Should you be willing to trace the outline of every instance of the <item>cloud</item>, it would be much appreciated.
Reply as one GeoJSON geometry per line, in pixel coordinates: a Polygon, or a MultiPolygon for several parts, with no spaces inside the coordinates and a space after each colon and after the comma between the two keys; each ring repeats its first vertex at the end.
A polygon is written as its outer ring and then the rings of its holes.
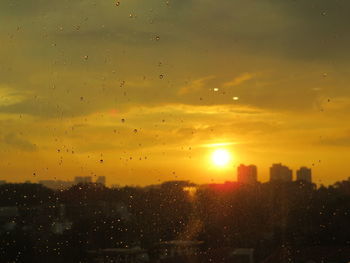
{"type": "Polygon", "coordinates": [[[350,19],[346,11],[350,8],[349,2],[329,0],[289,1],[265,0],[260,1],[250,0],[222,0],[219,4],[208,0],[184,0],[170,1],[168,6],[163,0],[151,0],[146,2],[132,1],[123,1],[120,6],[116,7],[113,1],[96,2],[91,0],[77,1],[62,3],[49,2],[41,0],[16,1],[1,1],[0,12],[17,27],[18,23],[18,16],[35,21],[31,28],[26,28],[26,32],[34,31],[40,33],[42,22],[46,22],[45,32],[54,40],[52,33],[57,37],[57,31],[60,26],[64,27],[62,35],[78,39],[82,37],[85,41],[91,40],[102,43],[111,42],[132,43],[140,45],[148,43],[148,34],[158,34],[171,41],[166,43],[169,49],[176,45],[208,46],[213,44],[220,49],[233,51],[237,54],[243,52],[249,54],[301,60],[321,61],[325,59],[334,58],[347,62],[348,55],[346,51],[350,42],[350,38],[347,33],[349,31],[350,19]],[[76,25],[80,25],[80,31],[71,31],[76,25]],[[131,13],[136,18],[129,18],[131,13]]]}
{"type": "Polygon", "coordinates": [[[186,94],[200,91],[205,85],[208,81],[214,78],[214,76],[208,76],[206,77],[205,77],[191,81],[189,84],[184,86],[179,89],[178,94],[179,95],[184,95],[186,94]]]}
{"type": "Polygon", "coordinates": [[[335,135],[337,136],[323,138],[318,141],[319,144],[326,146],[343,147],[350,147],[350,133],[349,131],[347,135],[341,135],[343,136],[335,135]]]}
{"type": "Polygon", "coordinates": [[[344,97],[340,96],[334,97],[336,96],[329,96],[327,97],[323,96],[319,96],[315,102],[315,106],[318,110],[323,111],[334,113],[337,112],[347,112],[350,108],[350,97],[344,97]]]}
{"type": "Polygon", "coordinates": [[[239,85],[244,82],[250,80],[254,77],[254,74],[248,73],[243,73],[243,74],[236,77],[230,81],[223,84],[224,87],[233,87],[239,85]]]}
{"type": "Polygon", "coordinates": [[[11,147],[19,149],[25,151],[31,152],[36,150],[37,148],[37,146],[29,141],[26,140],[18,136],[17,134],[13,133],[7,133],[2,139],[3,142],[11,147]]]}
{"type": "Polygon", "coordinates": [[[0,85],[0,108],[2,107],[6,107],[11,105],[16,104],[20,102],[24,99],[24,96],[22,95],[14,89],[12,89],[9,87],[5,85],[0,85]]]}
{"type": "Polygon", "coordinates": [[[78,111],[66,103],[58,103],[54,104],[49,102],[49,100],[43,99],[29,98],[17,103],[12,104],[8,105],[0,106],[0,112],[4,113],[21,114],[26,114],[41,117],[48,118],[67,117],[71,117],[77,115],[81,115],[87,112],[83,110],[78,111]]]}
{"type": "MultiPolygon", "coordinates": [[[[117,8],[113,2],[97,2],[89,0],[60,3],[50,3],[40,0],[30,0],[13,3],[8,1],[1,3],[0,12],[14,14],[14,16],[5,16],[6,23],[0,25],[4,33],[0,41],[5,43],[0,50],[0,58],[7,66],[0,69],[0,78],[8,80],[13,88],[5,104],[0,97],[0,112],[25,113],[41,117],[78,116],[104,110],[109,107],[123,108],[127,105],[158,105],[170,103],[181,103],[191,105],[229,105],[233,103],[232,97],[240,97],[236,103],[277,110],[310,110],[318,96],[312,89],[327,91],[325,84],[310,75],[311,69],[321,76],[320,70],[338,71],[335,67],[348,62],[347,55],[349,19],[345,11],[349,4],[344,2],[321,0],[300,1],[252,0],[223,0],[219,4],[208,0],[192,0],[170,1],[168,5],[162,0],[152,0],[141,3],[137,1],[123,1],[117,8]],[[146,87],[132,84],[144,77],[150,82],[146,87]],[[40,101],[28,96],[27,91],[40,97],[40,101]],[[54,83],[57,87],[55,93],[47,91],[54,83]],[[214,86],[223,90],[216,93],[210,92],[214,86]],[[121,89],[117,83],[125,80],[127,84],[121,89]],[[266,70],[270,73],[265,75],[252,73],[266,70]],[[82,103],[78,101],[81,96],[87,99],[82,103]],[[19,23],[18,16],[22,17],[23,24],[19,23]],[[160,36],[159,41],[155,40],[155,36],[160,36]],[[82,58],[86,55],[90,57],[86,60],[82,58]],[[330,66],[329,57],[333,61],[330,66]]],[[[326,83],[344,96],[350,96],[347,81],[343,75],[338,79],[326,83]]]]}

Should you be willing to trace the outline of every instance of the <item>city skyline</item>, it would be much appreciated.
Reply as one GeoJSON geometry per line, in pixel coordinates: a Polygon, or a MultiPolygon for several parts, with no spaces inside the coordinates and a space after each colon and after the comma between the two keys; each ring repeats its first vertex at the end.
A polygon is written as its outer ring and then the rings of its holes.
{"type": "MultiPolygon", "coordinates": [[[[260,183],[276,181],[286,182],[299,181],[303,181],[318,184],[313,181],[313,176],[312,169],[304,166],[300,166],[295,172],[287,166],[286,166],[281,163],[273,163],[269,169],[270,172],[269,176],[269,180],[265,181],[260,181],[259,178],[258,168],[255,164],[244,165],[246,164],[241,164],[237,166],[235,178],[230,179],[236,179],[231,182],[236,182],[246,184],[253,184],[258,182],[260,183]]],[[[106,182],[107,180],[106,176],[76,176],[69,180],[64,180],[50,179],[35,181],[24,181],[27,183],[38,183],[48,187],[49,188],[57,189],[62,188],[62,189],[67,188],[80,183],[97,183],[106,186],[106,182]]],[[[0,180],[0,184],[12,183],[14,182],[8,182],[5,180],[0,180]]],[[[119,184],[109,183],[110,186],[122,186],[119,184]]],[[[217,182],[220,183],[224,183],[228,181],[223,182],[217,182]]],[[[189,180],[182,180],[185,181],[191,181],[189,180]]],[[[208,183],[213,183],[211,182],[205,182],[208,183]]]]}
{"type": "Polygon", "coordinates": [[[312,168],[315,174],[314,181],[328,185],[349,176],[350,164],[349,160],[350,100],[347,51],[348,15],[340,11],[348,9],[349,3],[341,3],[338,11],[329,0],[317,4],[307,1],[224,1],[220,6],[206,0],[166,1],[151,0],[141,3],[135,0],[121,1],[117,6],[114,1],[98,2],[90,0],[48,4],[40,0],[28,0],[24,2],[1,1],[0,14],[4,21],[0,26],[0,59],[2,63],[0,70],[0,159],[1,175],[5,180],[16,181],[52,179],[67,180],[69,176],[104,175],[112,183],[145,185],[169,180],[188,179],[200,183],[211,181],[220,182],[230,179],[236,166],[253,160],[260,169],[261,181],[269,180],[268,168],[273,159],[296,168],[300,164],[312,168]],[[232,153],[228,167],[213,167],[209,155],[222,148],[232,153]]]}
{"type": "Polygon", "coordinates": [[[332,0],[143,0],[116,0],[106,1],[88,0],[60,1],[38,0],[0,0],[0,261],[23,263],[103,263],[107,262],[130,263],[221,263],[350,262],[350,51],[350,1],[332,0]]]}

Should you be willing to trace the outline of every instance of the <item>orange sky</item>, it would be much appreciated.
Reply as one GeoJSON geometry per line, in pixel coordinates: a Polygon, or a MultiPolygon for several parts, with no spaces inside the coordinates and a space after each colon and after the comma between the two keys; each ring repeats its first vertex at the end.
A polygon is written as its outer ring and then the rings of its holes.
{"type": "Polygon", "coordinates": [[[51,179],[67,180],[79,175],[107,176],[107,184],[151,184],[174,179],[189,180],[199,183],[235,180],[237,166],[241,163],[258,165],[259,180],[268,181],[268,168],[272,163],[281,162],[295,170],[304,165],[313,168],[314,182],[326,184],[347,178],[350,165],[350,107],[348,34],[350,19],[347,13],[350,3],[323,0],[299,1],[282,1],[226,0],[218,2],[206,0],[149,1],[123,0],[118,6],[112,1],[97,1],[87,0],[55,2],[41,0],[13,1],[6,0],[0,3],[0,15],[3,21],[0,25],[0,179],[12,181],[51,179]],[[234,158],[225,169],[214,169],[209,156],[217,147],[211,145],[223,142],[234,158]]]}

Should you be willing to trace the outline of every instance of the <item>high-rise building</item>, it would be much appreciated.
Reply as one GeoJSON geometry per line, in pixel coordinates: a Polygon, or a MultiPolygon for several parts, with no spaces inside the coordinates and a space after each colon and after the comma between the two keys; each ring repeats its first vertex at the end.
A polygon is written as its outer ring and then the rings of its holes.
{"type": "Polygon", "coordinates": [[[99,176],[96,181],[96,183],[104,185],[106,184],[106,177],[104,176],[99,176]]]}
{"type": "Polygon", "coordinates": [[[75,184],[84,183],[91,183],[92,181],[92,180],[91,176],[78,176],[74,178],[74,182],[75,184]]]}
{"type": "Polygon", "coordinates": [[[287,182],[291,182],[292,180],[292,170],[285,166],[280,163],[278,164],[273,164],[271,168],[270,166],[270,181],[276,181],[287,182]]]}
{"type": "Polygon", "coordinates": [[[237,169],[237,181],[241,183],[248,184],[253,184],[257,182],[257,167],[254,165],[248,165],[248,166],[241,164],[237,169]]]}
{"type": "Polygon", "coordinates": [[[310,168],[305,167],[301,167],[298,171],[297,169],[296,177],[297,175],[297,181],[303,181],[311,183],[312,181],[312,173],[310,168]]]}

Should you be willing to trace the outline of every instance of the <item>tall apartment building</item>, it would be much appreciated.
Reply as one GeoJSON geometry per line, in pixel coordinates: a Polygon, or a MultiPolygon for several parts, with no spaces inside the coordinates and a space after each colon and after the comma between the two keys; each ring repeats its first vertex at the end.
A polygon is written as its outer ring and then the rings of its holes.
{"type": "Polygon", "coordinates": [[[286,182],[291,182],[292,180],[292,170],[285,166],[280,163],[276,164],[273,164],[271,168],[270,166],[270,180],[271,182],[275,181],[286,182]]]}
{"type": "Polygon", "coordinates": [[[297,181],[303,181],[307,182],[312,183],[312,172],[310,168],[305,167],[301,167],[298,171],[297,169],[296,175],[297,177],[297,181]]]}
{"type": "Polygon", "coordinates": [[[247,165],[241,164],[237,169],[237,181],[241,183],[248,184],[253,184],[257,182],[257,167],[254,165],[247,165]]]}

